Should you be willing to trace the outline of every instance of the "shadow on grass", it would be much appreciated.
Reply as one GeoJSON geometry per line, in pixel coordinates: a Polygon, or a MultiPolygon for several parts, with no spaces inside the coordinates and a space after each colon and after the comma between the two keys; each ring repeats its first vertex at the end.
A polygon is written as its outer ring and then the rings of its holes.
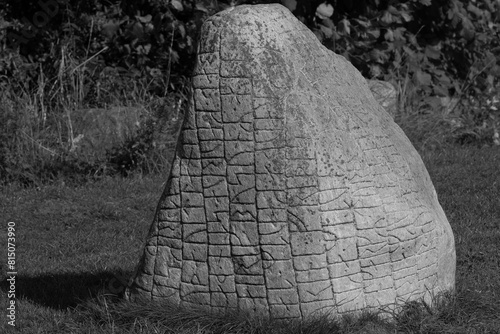
{"type": "MultiPolygon", "coordinates": [[[[75,307],[80,304],[101,294],[118,296],[122,296],[131,273],[118,273],[115,271],[102,271],[95,273],[44,274],[36,276],[28,276],[20,275],[16,276],[16,299],[26,299],[39,305],[56,309],[65,309],[75,307]]],[[[9,282],[4,278],[0,283],[0,290],[6,294],[9,289],[9,282]]]]}

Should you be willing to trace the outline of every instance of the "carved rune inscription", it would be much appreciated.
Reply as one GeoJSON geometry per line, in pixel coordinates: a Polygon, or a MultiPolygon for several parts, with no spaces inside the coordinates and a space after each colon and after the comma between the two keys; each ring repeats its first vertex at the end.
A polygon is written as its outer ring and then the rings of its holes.
{"type": "Polygon", "coordinates": [[[322,310],[333,310],[338,313],[390,305],[396,302],[416,299],[444,289],[453,288],[455,261],[453,236],[422,161],[401,130],[375,101],[360,73],[343,58],[322,47],[310,31],[280,5],[243,6],[215,15],[203,25],[196,68],[194,72],[192,106],[186,117],[173,167],[148,238],[135,280],[128,292],[130,297],[166,298],[182,305],[202,305],[215,310],[233,308],[264,313],[275,318],[303,317],[322,310]]]}

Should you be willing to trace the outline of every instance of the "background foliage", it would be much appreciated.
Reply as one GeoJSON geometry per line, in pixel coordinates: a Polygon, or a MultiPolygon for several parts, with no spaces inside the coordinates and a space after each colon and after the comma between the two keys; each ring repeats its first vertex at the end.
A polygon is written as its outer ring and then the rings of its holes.
{"type": "Polygon", "coordinates": [[[189,88],[189,76],[194,64],[198,30],[207,17],[230,6],[246,4],[281,2],[309,27],[326,47],[346,57],[368,78],[382,79],[393,83],[399,94],[399,109],[396,119],[403,128],[425,142],[436,132],[435,124],[448,134],[439,140],[441,144],[447,140],[500,144],[499,119],[500,0],[409,0],[403,1],[381,0],[315,0],[250,1],[182,0],[85,0],[11,0],[0,4],[0,178],[4,180],[21,179],[28,183],[38,180],[51,179],[67,172],[95,176],[135,169],[145,172],[158,170],[149,159],[162,136],[152,135],[165,120],[178,117],[185,106],[189,88]],[[132,138],[123,146],[109,152],[109,160],[102,166],[83,161],[72,153],[76,143],[71,130],[71,113],[82,108],[107,108],[114,105],[140,105],[149,111],[136,138],[132,138]]]}

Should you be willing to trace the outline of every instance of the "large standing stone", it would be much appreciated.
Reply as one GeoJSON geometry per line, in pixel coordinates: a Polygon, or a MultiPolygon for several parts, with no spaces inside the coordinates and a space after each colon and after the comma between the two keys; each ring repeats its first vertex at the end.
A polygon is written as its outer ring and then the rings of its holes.
{"type": "Polygon", "coordinates": [[[431,294],[454,287],[455,255],[453,234],[423,163],[407,138],[385,110],[375,101],[363,77],[348,61],[323,47],[309,30],[281,5],[240,6],[220,13],[207,20],[202,28],[198,59],[193,78],[193,105],[186,117],[176,158],[147,240],[134,282],[126,294],[131,298],[164,298],[184,306],[199,305],[216,310],[231,308],[260,312],[276,318],[304,317],[316,311],[332,311],[338,314],[369,308],[389,307],[395,303],[424,297],[429,302],[431,294]]]}

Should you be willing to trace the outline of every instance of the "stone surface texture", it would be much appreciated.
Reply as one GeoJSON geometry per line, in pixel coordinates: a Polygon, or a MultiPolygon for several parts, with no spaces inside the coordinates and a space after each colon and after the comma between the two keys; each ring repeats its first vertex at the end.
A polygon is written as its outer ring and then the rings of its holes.
{"type": "Polygon", "coordinates": [[[302,318],[323,310],[339,314],[369,308],[394,308],[394,304],[423,297],[429,302],[432,294],[454,288],[455,264],[454,238],[422,160],[400,128],[375,100],[362,76],[348,61],[323,47],[312,33],[281,5],[237,6],[213,16],[202,27],[197,65],[194,71],[192,107],[186,115],[171,173],[157,209],[135,277],[126,294],[132,300],[144,298],[163,299],[185,306],[202,306],[212,310],[231,308],[260,313],[276,318],[302,318]]]}

